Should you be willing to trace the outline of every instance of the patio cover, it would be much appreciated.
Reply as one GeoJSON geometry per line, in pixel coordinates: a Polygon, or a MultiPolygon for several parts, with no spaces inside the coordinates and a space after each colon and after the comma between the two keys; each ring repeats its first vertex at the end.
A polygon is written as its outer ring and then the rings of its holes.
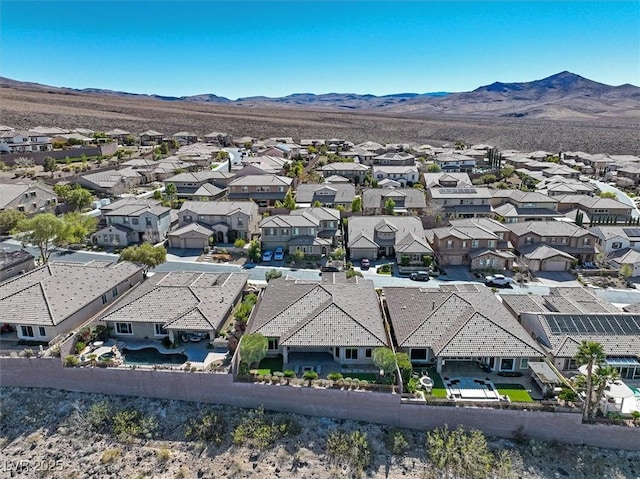
{"type": "Polygon", "coordinates": [[[555,371],[545,362],[529,362],[529,368],[533,371],[534,376],[538,378],[542,384],[553,385],[559,385],[563,383],[555,371]]]}

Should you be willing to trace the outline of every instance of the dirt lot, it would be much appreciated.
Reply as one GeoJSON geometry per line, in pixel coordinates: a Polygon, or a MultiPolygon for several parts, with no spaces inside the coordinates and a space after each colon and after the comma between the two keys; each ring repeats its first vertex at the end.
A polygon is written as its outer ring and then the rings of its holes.
{"type": "MultiPolygon", "coordinates": [[[[385,445],[384,437],[388,428],[349,421],[265,413],[267,421],[288,421],[296,426],[290,435],[272,442],[263,449],[232,444],[232,432],[249,412],[245,410],[173,401],[95,395],[48,390],[1,388],[0,393],[1,408],[0,449],[2,456],[0,477],[41,478],[118,478],[244,478],[321,479],[348,477],[347,470],[329,461],[326,452],[326,440],[331,431],[360,431],[366,433],[372,447],[372,461],[365,474],[368,478],[438,478],[426,458],[425,433],[402,430],[410,448],[400,456],[393,457],[385,445]],[[134,409],[153,419],[154,427],[151,437],[143,439],[117,439],[112,432],[96,430],[95,421],[88,412],[93,404],[106,402],[114,412],[134,409]],[[213,411],[224,420],[224,432],[218,445],[211,441],[186,440],[185,436],[190,419],[201,417],[203,411],[213,411]],[[36,471],[37,465],[50,471],[36,471]]],[[[489,439],[489,447],[495,452],[505,450],[511,461],[511,472],[492,477],[532,479],[544,478],[609,479],[640,478],[640,454],[628,452],[551,444],[523,439],[518,441],[489,439]]]]}
{"type": "Polygon", "coordinates": [[[564,151],[577,150],[595,153],[634,153],[640,150],[640,138],[637,123],[607,121],[595,122],[526,120],[522,119],[433,117],[311,110],[247,108],[184,102],[171,102],[149,99],[102,95],[50,93],[0,88],[0,103],[2,107],[2,123],[17,128],[27,128],[39,125],[73,128],[81,127],[104,131],[114,128],[121,128],[137,133],[151,128],[169,135],[185,129],[203,135],[211,131],[226,131],[237,137],[248,135],[260,138],[272,136],[290,136],[297,140],[301,138],[324,138],[341,137],[357,143],[363,141],[427,143],[436,144],[444,142],[489,143],[505,149],[564,151]]]}

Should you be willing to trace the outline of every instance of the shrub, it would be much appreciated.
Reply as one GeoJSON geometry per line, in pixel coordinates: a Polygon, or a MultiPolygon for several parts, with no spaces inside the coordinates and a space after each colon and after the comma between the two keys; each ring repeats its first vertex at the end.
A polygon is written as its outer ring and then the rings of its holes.
{"type": "Polygon", "coordinates": [[[165,463],[166,462],[171,458],[171,453],[169,449],[165,447],[162,447],[162,448],[156,451],[156,456],[159,462],[165,463]]]}
{"type": "Polygon", "coordinates": [[[327,375],[327,379],[331,380],[336,381],[343,378],[343,376],[341,373],[337,372],[333,373],[331,373],[327,375]]]}
{"type": "Polygon", "coordinates": [[[303,374],[303,379],[311,381],[314,380],[318,379],[318,373],[314,371],[308,371],[303,374]]]}
{"type": "Polygon", "coordinates": [[[237,248],[241,249],[245,247],[246,243],[245,239],[239,238],[234,241],[234,247],[237,248]]]}
{"type": "Polygon", "coordinates": [[[463,479],[481,479],[489,477],[494,461],[494,456],[488,447],[486,439],[483,433],[477,430],[466,431],[461,426],[452,431],[446,426],[427,433],[427,453],[434,469],[442,476],[457,477],[463,479]]]}
{"type": "Polygon", "coordinates": [[[264,408],[251,411],[234,430],[233,435],[233,443],[240,445],[244,445],[257,448],[262,451],[273,445],[280,437],[294,436],[300,433],[301,429],[300,425],[290,417],[288,416],[278,421],[271,419],[264,413],[264,408]]]}
{"type": "Polygon", "coordinates": [[[573,402],[577,401],[578,397],[577,393],[571,389],[569,388],[562,388],[562,389],[558,396],[559,399],[568,402],[573,402]]]}
{"type": "Polygon", "coordinates": [[[200,418],[191,420],[188,425],[185,431],[185,437],[189,439],[194,439],[200,441],[210,442],[216,445],[222,444],[227,433],[227,425],[223,416],[213,411],[208,411],[203,413],[200,418]]]}
{"type": "Polygon", "coordinates": [[[64,366],[67,367],[74,367],[78,366],[79,362],[79,360],[76,356],[72,355],[69,355],[65,357],[64,362],[64,366]]]}
{"type": "Polygon", "coordinates": [[[342,467],[346,467],[350,470],[351,474],[357,477],[361,477],[366,469],[370,465],[372,458],[372,449],[366,434],[359,431],[353,431],[349,433],[342,431],[332,431],[327,438],[326,445],[327,456],[331,462],[342,467]]]}
{"type": "Polygon", "coordinates": [[[121,454],[121,453],[120,449],[116,448],[111,448],[113,449],[108,449],[104,451],[101,457],[100,462],[103,464],[110,464],[116,461],[120,458],[121,454]]]}
{"type": "Polygon", "coordinates": [[[112,407],[108,401],[101,401],[91,405],[86,414],[86,419],[93,431],[100,433],[107,432],[112,423],[113,413],[112,407]]]}
{"type": "Polygon", "coordinates": [[[83,353],[82,352],[86,348],[86,344],[80,341],[76,343],[75,347],[77,354],[83,353]]]}
{"type": "Polygon", "coordinates": [[[293,378],[296,376],[295,371],[291,370],[285,370],[283,373],[284,377],[287,378],[293,378]]]}
{"type": "Polygon", "coordinates": [[[113,433],[120,441],[128,441],[134,438],[151,438],[157,426],[155,419],[151,416],[145,416],[139,410],[133,409],[128,409],[116,413],[113,417],[113,433]]]}
{"type": "Polygon", "coordinates": [[[385,433],[384,441],[386,448],[395,456],[403,456],[408,451],[409,447],[409,443],[405,435],[402,431],[394,430],[390,430],[385,433]]]}

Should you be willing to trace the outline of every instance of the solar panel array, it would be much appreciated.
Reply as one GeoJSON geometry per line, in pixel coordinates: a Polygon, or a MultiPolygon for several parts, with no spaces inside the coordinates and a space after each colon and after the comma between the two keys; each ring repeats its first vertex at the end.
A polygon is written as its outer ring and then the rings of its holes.
{"type": "Polygon", "coordinates": [[[640,335],[640,316],[636,315],[618,315],[614,314],[600,315],[553,314],[549,315],[544,315],[553,334],[583,334],[588,335],[592,334],[609,335],[640,335]]]}
{"type": "Polygon", "coordinates": [[[623,232],[629,237],[640,237],[640,228],[623,228],[623,232]]]}
{"type": "Polygon", "coordinates": [[[477,193],[477,190],[473,188],[441,188],[440,191],[445,194],[473,194],[477,193]]]}

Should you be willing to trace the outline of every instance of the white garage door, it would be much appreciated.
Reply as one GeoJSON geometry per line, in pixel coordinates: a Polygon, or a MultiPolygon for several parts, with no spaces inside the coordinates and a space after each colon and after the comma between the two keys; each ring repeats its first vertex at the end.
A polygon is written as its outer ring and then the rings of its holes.
{"type": "Polygon", "coordinates": [[[447,259],[448,259],[448,264],[454,266],[458,266],[463,264],[463,256],[461,255],[449,255],[447,259]]]}
{"type": "Polygon", "coordinates": [[[546,261],[544,264],[544,270],[547,271],[566,271],[567,269],[567,262],[565,261],[546,261]]]}
{"type": "Polygon", "coordinates": [[[185,248],[188,249],[204,249],[206,245],[206,241],[200,238],[185,238],[185,248]]]}

